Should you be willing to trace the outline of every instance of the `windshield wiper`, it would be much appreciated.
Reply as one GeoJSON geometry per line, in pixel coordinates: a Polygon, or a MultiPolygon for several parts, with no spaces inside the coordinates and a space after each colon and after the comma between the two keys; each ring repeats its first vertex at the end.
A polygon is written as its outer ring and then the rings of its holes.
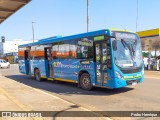
{"type": "Polygon", "coordinates": [[[123,39],[121,39],[121,42],[125,49],[127,49],[127,48],[131,51],[129,46],[125,40],[123,39]]]}
{"type": "Polygon", "coordinates": [[[133,57],[135,55],[135,51],[133,47],[135,45],[131,44],[131,52],[133,53],[133,57]]]}
{"type": "Polygon", "coordinates": [[[128,45],[126,41],[123,39],[121,39],[121,42],[125,49],[129,48],[127,49],[130,51],[131,55],[132,61],[134,61],[134,52],[135,52],[133,48],[133,47],[132,43],[131,45],[128,45]]]}

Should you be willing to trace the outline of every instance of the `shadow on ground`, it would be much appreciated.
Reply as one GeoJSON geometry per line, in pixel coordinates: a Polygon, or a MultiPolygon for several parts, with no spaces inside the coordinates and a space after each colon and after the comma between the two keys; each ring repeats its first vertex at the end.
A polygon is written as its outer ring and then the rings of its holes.
{"type": "Polygon", "coordinates": [[[134,89],[135,88],[123,87],[125,88],[116,89],[112,89],[102,88],[94,87],[91,91],[87,91],[77,87],[76,88],[77,84],[70,83],[64,82],[54,82],[45,80],[41,82],[39,82],[28,76],[20,75],[12,75],[8,76],[4,76],[11,79],[12,80],[19,82],[28,86],[30,86],[34,88],[39,88],[37,89],[45,90],[49,92],[52,92],[65,95],[69,95],[68,96],[73,94],[90,95],[103,95],[101,96],[112,95],[122,93],[124,93],[134,89]]]}

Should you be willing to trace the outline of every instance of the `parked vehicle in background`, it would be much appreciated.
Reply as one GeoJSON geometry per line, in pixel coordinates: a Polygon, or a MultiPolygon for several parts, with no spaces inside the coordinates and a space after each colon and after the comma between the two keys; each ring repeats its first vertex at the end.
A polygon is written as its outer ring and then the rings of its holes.
{"type": "Polygon", "coordinates": [[[0,59],[0,68],[9,68],[10,67],[10,63],[4,60],[5,59],[0,59]]]}

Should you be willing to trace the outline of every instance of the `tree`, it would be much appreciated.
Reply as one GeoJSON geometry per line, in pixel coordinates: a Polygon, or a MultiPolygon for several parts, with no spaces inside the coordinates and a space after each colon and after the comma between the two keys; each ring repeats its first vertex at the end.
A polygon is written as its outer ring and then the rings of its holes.
{"type": "MultiPolygon", "coordinates": [[[[148,58],[149,54],[149,52],[142,52],[143,56],[148,58]]],[[[151,53],[151,58],[153,58],[154,57],[151,53]]]]}
{"type": "Polygon", "coordinates": [[[144,57],[148,57],[149,56],[149,52],[142,52],[142,53],[144,57]]]}

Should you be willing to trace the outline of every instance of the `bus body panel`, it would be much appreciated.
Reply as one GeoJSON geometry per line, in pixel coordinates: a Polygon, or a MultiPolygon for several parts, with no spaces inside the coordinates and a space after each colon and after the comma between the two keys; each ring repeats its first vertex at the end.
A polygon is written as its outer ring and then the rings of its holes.
{"type": "Polygon", "coordinates": [[[78,79],[77,75],[80,68],[79,67],[79,61],[70,59],[65,60],[67,59],[56,59],[54,60],[53,61],[54,77],[55,78],[59,78],[71,80],[78,81],[78,79]]]}
{"type": "Polygon", "coordinates": [[[93,71],[94,69],[94,64],[93,60],[92,63],[91,61],[89,65],[83,64],[85,65],[80,64],[80,61],[82,60],[70,59],[55,59],[54,61],[53,59],[53,64],[54,68],[53,66],[54,74],[54,78],[60,78],[64,79],[73,80],[76,82],[79,82],[79,80],[78,76],[80,72],[80,71],[84,71],[88,72],[90,76],[93,83],[95,83],[95,75],[93,71]]]}
{"type": "Polygon", "coordinates": [[[45,67],[45,61],[43,60],[32,60],[30,61],[31,69],[31,75],[34,75],[35,70],[34,72],[35,69],[39,69],[41,74],[41,76],[46,76],[45,67]]]}
{"type": "Polygon", "coordinates": [[[110,88],[118,88],[125,87],[129,85],[135,85],[139,83],[142,83],[144,80],[144,65],[142,65],[140,72],[129,73],[125,74],[114,64],[113,67],[114,65],[114,71],[110,73],[114,74],[113,76],[112,74],[112,79],[110,80],[108,85],[109,85],[110,88]],[[120,73],[120,75],[124,78],[121,78],[121,79],[117,77],[116,72],[120,73]]]}
{"type": "Polygon", "coordinates": [[[142,72],[139,72],[137,73],[124,75],[124,77],[128,77],[128,78],[132,77],[133,78],[126,80],[128,79],[120,79],[117,77],[114,78],[114,82],[115,81],[112,87],[115,88],[119,88],[124,87],[130,85],[135,85],[139,83],[142,83],[144,80],[144,75],[143,77],[142,72]]]}
{"type": "Polygon", "coordinates": [[[25,60],[25,69],[26,73],[25,71],[26,75],[29,75],[29,68],[30,64],[28,60],[25,60]]]}
{"type": "MultiPolygon", "coordinates": [[[[88,73],[90,76],[91,82],[93,86],[103,86],[109,88],[119,88],[124,87],[129,85],[133,85],[137,83],[140,83],[144,81],[144,69],[142,65],[142,70],[138,72],[124,74],[118,67],[115,63],[114,52],[112,46],[113,46],[112,39],[113,38],[108,38],[110,46],[109,50],[111,55],[111,68],[107,68],[105,72],[106,74],[107,72],[107,79],[104,83],[104,79],[101,79],[99,83],[97,80],[97,68],[98,64],[93,58],[92,60],[88,59],[69,59],[71,58],[65,59],[57,59],[63,55],[64,58],[72,53],[72,57],[76,57],[76,52],[70,51],[68,51],[64,53],[52,51],[52,54],[51,52],[53,58],[51,62],[50,62],[45,58],[42,59],[44,60],[30,60],[29,62],[26,60],[19,60],[20,64],[19,65],[19,69],[21,73],[26,74],[34,75],[34,71],[36,68],[40,70],[41,77],[52,78],[52,79],[79,83],[80,78],[79,74],[83,72],[88,73]],[[49,69],[51,69],[52,69],[53,73],[53,76],[50,76],[49,69]],[[118,73],[124,78],[119,78],[117,75],[117,71],[118,73]],[[51,68],[49,67],[49,65],[54,66],[51,68]],[[29,71],[30,66],[31,72],[26,72],[29,71]],[[53,57],[58,57],[56,58],[53,57]]],[[[75,39],[79,39],[91,36],[100,36],[105,35],[112,36],[111,31],[106,29],[98,31],[97,31],[81,34],[70,36],[59,38],[48,38],[35,43],[26,44],[24,45],[20,45],[19,48],[24,48],[30,46],[37,46],[39,45],[47,47],[51,47],[51,49],[53,49],[51,45],[52,45],[56,42],[67,41],[75,39]],[[49,46],[45,46],[48,45],[49,44],[49,46]]],[[[34,52],[30,55],[34,58],[34,52]]],[[[92,38],[93,42],[96,42],[93,40],[92,38]]],[[[101,66],[101,70],[103,69],[101,66]]],[[[105,76],[101,76],[101,78],[103,77],[105,76]]],[[[95,54],[94,51],[93,54],[95,54]]],[[[95,41],[98,42],[100,41],[95,41]]]]}
{"type": "Polygon", "coordinates": [[[26,74],[26,71],[25,60],[19,60],[19,72],[23,74],[26,74]]]}

